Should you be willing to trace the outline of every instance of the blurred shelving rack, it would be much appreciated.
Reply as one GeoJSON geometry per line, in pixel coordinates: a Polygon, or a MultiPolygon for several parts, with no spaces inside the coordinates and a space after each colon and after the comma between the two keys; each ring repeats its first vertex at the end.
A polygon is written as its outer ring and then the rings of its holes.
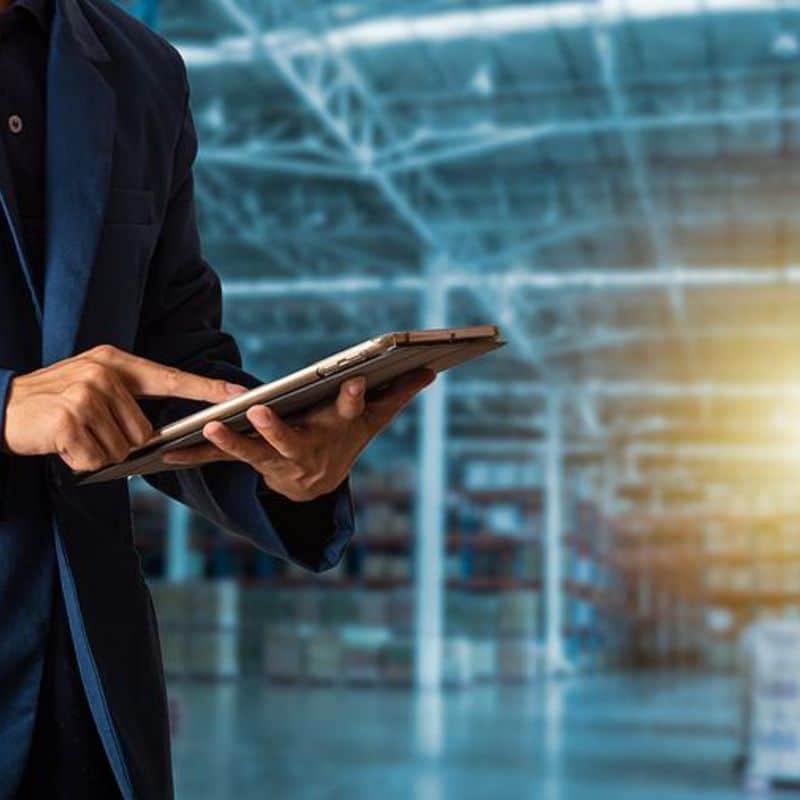
{"type": "MultiPolygon", "coordinates": [[[[540,487],[466,488],[462,486],[449,491],[447,512],[445,634],[449,642],[465,637],[476,642],[496,639],[500,660],[514,680],[529,679],[544,671],[542,644],[545,611],[542,598],[542,492],[540,487]]],[[[317,604],[303,599],[309,592],[336,606],[336,596],[383,607],[396,606],[390,621],[374,611],[362,616],[399,627],[403,637],[410,634],[413,623],[414,499],[412,483],[385,485],[379,473],[353,477],[359,531],[339,567],[322,576],[311,575],[257,551],[249,542],[216,530],[192,514],[187,520],[190,551],[194,554],[192,579],[234,580],[244,592],[291,593],[299,607],[310,609],[311,617],[304,620],[291,611],[294,625],[319,624],[317,604]]],[[[616,664],[629,632],[624,623],[626,606],[618,571],[604,540],[606,523],[592,501],[576,500],[566,515],[577,533],[564,534],[565,567],[563,589],[566,600],[563,634],[568,654],[576,669],[599,669],[616,664]]],[[[137,541],[147,573],[156,580],[164,577],[166,500],[139,484],[134,496],[137,518],[137,541]]],[[[253,621],[255,638],[263,638],[263,631],[253,621]]]]}

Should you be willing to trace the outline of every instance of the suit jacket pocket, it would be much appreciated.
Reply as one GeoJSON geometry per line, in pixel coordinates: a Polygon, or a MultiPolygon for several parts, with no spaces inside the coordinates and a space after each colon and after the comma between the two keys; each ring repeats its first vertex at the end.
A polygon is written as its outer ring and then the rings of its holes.
{"type": "Polygon", "coordinates": [[[148,189],[122,188],[112,187],[109,191],[106,208],[105,224],[114,225],[150,225],[156,223],[155,202],[153,191],[148,189]]]}

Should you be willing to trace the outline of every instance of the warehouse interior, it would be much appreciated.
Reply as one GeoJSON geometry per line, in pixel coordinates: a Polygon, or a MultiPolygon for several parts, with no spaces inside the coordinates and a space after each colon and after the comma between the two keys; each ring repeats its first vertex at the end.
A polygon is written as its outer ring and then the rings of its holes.
{"type": "Polygon", "coordinates": [[[226,326],[239,340],[247,368],[267,381],[385,330],[497,323],[509,342],[505,348],[441,377],[363,455],[352,476],[359,532],[339,567],[318,576],[275,560],[134,482],[137,543],[157,608],[170,698],[177,793],[180,798],[607,798],[733,798],[800,779],[800,732],[796,718],[800,654],[790,650],[800,612],[800,240],[794,224],[800,199],[800,3],[790,0],[552,0],[516,4],[479,0],[304,0],[143,0],[127,7],[176,45],[187,65],[200,144],[195,186],[206,257],[223,278],[226,326]],[[780,650],[781,702],[757,694],[771,647],[780,650]]]}

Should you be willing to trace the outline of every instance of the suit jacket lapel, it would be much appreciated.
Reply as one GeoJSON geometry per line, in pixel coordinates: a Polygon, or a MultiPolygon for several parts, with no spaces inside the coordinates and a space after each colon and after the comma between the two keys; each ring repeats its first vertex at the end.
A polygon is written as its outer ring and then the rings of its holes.
{"type": "Polygon", "coordinates": [[[46,182],[47,246],[46,250],[42,361],[45,365],[72,355],[83,313],[85,298],[103,221],[111,171],[115,123],[115,99],[113,91],[98,69],[97,63],[109,60],[108,55],[84,16],[77,0],[57,0],[52,27],[48,68],[47,113],[46,182]]]}
{"type": "Polygon", "coordinates": [[[26,284],[37,319],[40,325],[42,320],[42,312],[40,299],[33,281],[24,247],[21,224],[9,166],[4,148],[0,141],[0,211],[3,215],[10,232],[19,265],[23,271],[26,284]]]}

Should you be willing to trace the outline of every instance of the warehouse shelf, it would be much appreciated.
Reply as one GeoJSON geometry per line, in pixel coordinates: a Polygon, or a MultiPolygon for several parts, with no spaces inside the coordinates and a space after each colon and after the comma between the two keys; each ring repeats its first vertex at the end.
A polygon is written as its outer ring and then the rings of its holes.
{"type": "Polygon", "coordinates": [[[705,564],[709,565],[720,564],[727,564],[748,565],[756,562],[761,563],[800,564],[800,553],[796,550],[777,551],[754,550],[737,552],[731,551],[701,551],[700,556],[705,564]]]}
{"type": "Polygon", "coordinates": [[[462,491],[459,496],[478,503],[502,503],[511,502],[539,508],[542,504],[542,490],[536,487],[525,487],[521,488],[493,489],[475,489],[462,491]]]}
{"type": "Polygon", "coordinates": [[[484,577],[474,576],[461,579],[452,579],[447,581],[447,587],[451,589],[459,589],[480,592],[504,592],[515,591],[524,589],[537,590],[541,589],[541,581],[533,579],[528,580],[503,577],[484,577]]]}
{"type": "MultiPolygon", "coordinates": [[[[449,551],[453,551],[467,548],[488,551],[510,549],[539,544],[539,538],[510,536],[486,532],[475,534],[450,534],[446,540],[446,546],[449,551]]],[[[412,534],[388,536],[375,536],[359,532],[357,540],[353,543],[375,550],[399,551],[404,552],[415,546],[416,539],[412,534]]]]}
{"type": "Polygon", "coordinates": [[[708,592],[704,598],[711,604],[717,606],[748,607],[767,606],[800,606],[800,589],[795,591],[755,590],[751,589],[740,591],[724,591],[708,592]]]}
{"type": "MultiPolygon", "coordinates": [[[[447,550],[453,552],[466,549],[472,549],[478,551],[505,551],[539,544],[539,538],[528,538],[488,533],[474,535],[453,534],[446,539],[447,550]]],[[[374,536],[360,533],[350,546],[369,550],[394,552],[406,554],[415,547],[415,539],[412,535],[374,536]]],[[[223,533],[210,533],[204,534],[193,532],[191,536],[192,547],[202,550],[217,549],[221,547],[234,550],[253,551],[253,545],[250,541],[241,537],[223,533]]],[[[136,533],[136,545],[142,549],[159,548],[163,547],[164,533],[136,533]]]]}
{"type": "Polygon", "coordinates": [[[351,577],[333,578],[287,575],[277,575],[273,577],[253,578],[244,579],[243,583],[252,586],[262,585],[277,588],[313,588],[332,591],[358,589],[381,590],[391,590],[411,587],[411,580],[405,579],[351,577]]]}
{"type": "MultiPolygon", "coordinates": [[[[206,576],[218,579],[232,578],[246,590],[290,593],[299,599],[310,593],[344,600],[365,592],[376,605],[398,596],[410,603],[413,596],[413,555],[418,540],[412,532],[415,516],[414,491],[406,485],[380,485],[377,479],[363,481],[356,474],[353,483],[359,532],[338,569],[321,576],[306,575],[256,551],[247,540],[219,532],[192,515],[187,539],[193,551],[204,557],[206,576]]],[[[444,579],[448,606],[459,597],[502,603],[533,602],[519,629],[534,641],[543,636],[541,490],[531,486],[479,488],[454,485],[448,493],[447,522],[449,531],[444,541],[447,573],[444,579]]],[[[606,533],[609,523],[594,502],[576,498],[565,511],[568,528],[563,534],[565,618],[563,635],[576,664],[593,666],[610,661],[612,644],[624,639],[629,614],[618,568],[608,548],[606,533]]],[[[145,562],[159,572],[166,537],[158,527],[157,505],[149,492],[137,543],[145,562]]],[[[466,624],[471,615],[481,618],[476,606],[458,623],[448,615],[448,624],[466,624]]],[[[487,635],[509,635],[488,629],[487,635]]]]}

